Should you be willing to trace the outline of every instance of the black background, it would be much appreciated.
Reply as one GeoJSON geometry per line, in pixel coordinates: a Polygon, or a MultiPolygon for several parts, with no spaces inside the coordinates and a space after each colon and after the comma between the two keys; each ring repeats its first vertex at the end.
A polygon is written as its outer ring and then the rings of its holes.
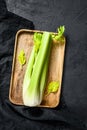
{"type": "Polygon", "coordinates": [[[85,0],[42,0],[44,1],[38,0],[6,0],[6,3],[2,0],[0,0],[0,130],[20,130],[18,129],[27,130],[49,130],[47,129],[54,130],[82,130],[87,129],[87,1],[85,0]],[[40,108],[32,108],[21,106],[17,106],[10,103],[8,98],[11,73],[12,62],[14,46],[15,35],[18,30],[22,28],[33,29],[52,31],[56,31],[57,27],[61,25],[65,25],[66,29],[65,36],[66,34],[67,41],[65,55],[64,68],[63,75],[62,90],[60,103],[58,107],[54,109],[40,108]],[[6,11],[8,6],[8,10],[12,12],[6,11]],[[7,8],[6,6],[7,2],[7,8]]]}

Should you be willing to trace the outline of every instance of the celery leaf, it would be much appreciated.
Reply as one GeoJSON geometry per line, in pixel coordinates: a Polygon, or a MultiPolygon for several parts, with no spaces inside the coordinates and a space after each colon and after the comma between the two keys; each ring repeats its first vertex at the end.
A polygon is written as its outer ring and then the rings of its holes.
{"type": "Polygon", "coordinates": [[[37,53],[41,44],[42,36],[43,34],[35,32],[34,35],[34,40],[35,50],[37,53]]]}
{"type": "Polygon", "coordinates": [[[57,81],[53,81],[49,83],[47,90],[47,95],[51,93],[57,92],[59,87],[59,82],[57,81]]]}
{"type": "Polygon", "coordinates": [[[26,59],[25,55],[24,50],[21,50],[18,56],[18,60],[20,64],[20,65],[24,65],[26,63],[26,59]]]}
{"type": "Polygon", "coordinates": [[[64,40],[64,38],[65,26],[61,26],[56,30],[58,30],[58,34],[56,35],[52,34],[52,37],[54,40],[63,42],[64,40]]]}

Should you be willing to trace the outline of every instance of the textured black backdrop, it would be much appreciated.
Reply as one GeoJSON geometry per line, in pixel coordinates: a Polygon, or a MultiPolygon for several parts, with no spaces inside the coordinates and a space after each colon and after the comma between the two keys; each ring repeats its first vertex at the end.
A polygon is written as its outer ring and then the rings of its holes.
{"type": "Polygon", "coordinates": [[[0,0],[0,130],[20,130],[18,129],[27,130],[64,130],[82,130],[87,129],[87,1],[85,0],[48,0],[42,0],[44,1],[38,0],[6,0],[6,2],[10,11],[16,13],[16,15],[7,11],[6,6],[4,0],[0,0]],[[36,29],[52,31],[55,31],[58,25],[65,25],[66,29],[66,33],[67,41],[65,57],[64,68],[62,87],[61,99],[60,103],[58,107],[54,109],[38,108],[32,108],[21,106],[17,106],[10,103],[8,97],[11,72],[13,54],[14,46],[14,41],[17,30],[24,28],[34,29],[34,25],[36,29]],[[16,16],[18,15],[23,17],[16,16]]]}

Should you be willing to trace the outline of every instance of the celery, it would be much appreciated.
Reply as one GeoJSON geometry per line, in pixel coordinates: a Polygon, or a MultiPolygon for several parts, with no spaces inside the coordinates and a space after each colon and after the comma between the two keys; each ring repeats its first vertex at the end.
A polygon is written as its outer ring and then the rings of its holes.
{"type": "Polygon", "coordinates": [[[58,81],[53,81],[49,83],[47,90],[47,95],[51,93],[54,93],[58,91],[59,85],[60,85],[58,81]]]}
{"type": "Polygon", "coordinates": [[[33,70],[33,66],[35,58],[35,46],[32,50],[29,60],[26,70],[23,83],[23,100],[26,94],[26,91],[28,87],[30,82],[31,76],[33,70]]]}
{"type": "Polygon", "coordinates": [[[34,33],[34,45],[30,56],[26,70],[24,77],[23,84],[23,100],[26,96],[26,92],[28,87],[29,87],[31,76],[33,71],[34,65],[38,52],[38,50],[39,50],[42,38],[42,34],[38,33],[34,33]]]}
{"type": "Polygon", "coordinates": [[[22,66],[26,63],[26,59],[25,55],[24,50],[21,50],[18,56],[18,60],[21,66],[22,66]]]}
{"type": "MultiPolygon", "coordinates": [[[[54,35],[56,34],[51,33],[51,34],[48,32],[44,32],[43,34],[39,33],[34,33],[34,46],[31,53],[26,70],[24,77],[23,86],[23,99],[24,105],[29,106],[35,106],[40,105],[41,102],[43,97],[45,87],[47,76],[48,67],[49,61],[50,52],[52,43],[52,39],[54,42],[54,40],[62,42],[64,41],[64,36],[63,36],[65,29],[65,27],[64,26],[60,26],[58,29],[58,34],[54,35]]],[[[56,92],[58,90],[59,86],[59,85],[57,81],[54,81],[50,83],[48,89],[48,94],[52,92],[56,92]]]]}
{"type": "Polygon", "coordinates": [[[62,42],[63,44],[64,42],[64,38],[65,26],[60,26],[57,30],[57,35],[52,34],[52,36],[53,40],[62,42]]]}
{"type": "Polygon", "coordinates": [[[45,83],[47,72],[49,58],[52,42],[51,44],[52,40],[51,35],[49,32],[44,32],[42,38],[41,47],[40,45],[39,51],[37,55],[37,56],[36,60],[34,64],[35,64],[33,70],[29,84],[27,87],[25,94],[23,98],[24,104],[28,106],[35,106],[40,104],[42,99],[42,96],[44,92],[45,83]]]}
{"type": "MultiPolygon", "coordinates": [[[[45,61],[43,69],[41,74],[40,85],[40,103],[42,101],[43,95],[45,93],[43,93],[45,89],[46,82],[47,76],[48,67],[49,59],[49,55],[50,55],[49,53],[45,61]]],[[[50,52],[49,50],[48,53],[50,52]]]]}

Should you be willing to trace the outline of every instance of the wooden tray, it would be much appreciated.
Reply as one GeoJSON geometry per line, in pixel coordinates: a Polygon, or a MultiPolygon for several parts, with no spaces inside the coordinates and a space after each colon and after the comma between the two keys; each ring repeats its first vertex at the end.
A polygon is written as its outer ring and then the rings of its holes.
{"type": "MultiPolygon", "coordinates": [[[[14,53],[12,69],[11,80],[10,84],[9,97],[10,101],[14,104],[19,105],[25,105],[23,104],[22,93],[22,88],[23,80],[26,68],[30,54],[32,50],[33,44],[33,36],[34,32],[39,32],[43,33],[43,31],[30,30],[22,29],[23,30],[19,30],[16,35],[15,44],[14,53]],[[18,60],[18,56],[20,52],[23,48],[24,51],[26,56],[26,63],[23,67],[21,70],[21,68],[18,60]]],[[[63,67],[64,57],[65,43],[60,43],[58,44],[53,44],[51,52],[49,67],[48,71],[48,75],[47,84],[52,81],[58,81],[60,82],[60,86],[59,87],[58,92],[54,93],[52,93],[47,96],[44,94],[43,100],[39,107],[44,107],[53,108],[57,106],[58,106],[60,100],[61,86],[62,79],[63,67]]]]}

